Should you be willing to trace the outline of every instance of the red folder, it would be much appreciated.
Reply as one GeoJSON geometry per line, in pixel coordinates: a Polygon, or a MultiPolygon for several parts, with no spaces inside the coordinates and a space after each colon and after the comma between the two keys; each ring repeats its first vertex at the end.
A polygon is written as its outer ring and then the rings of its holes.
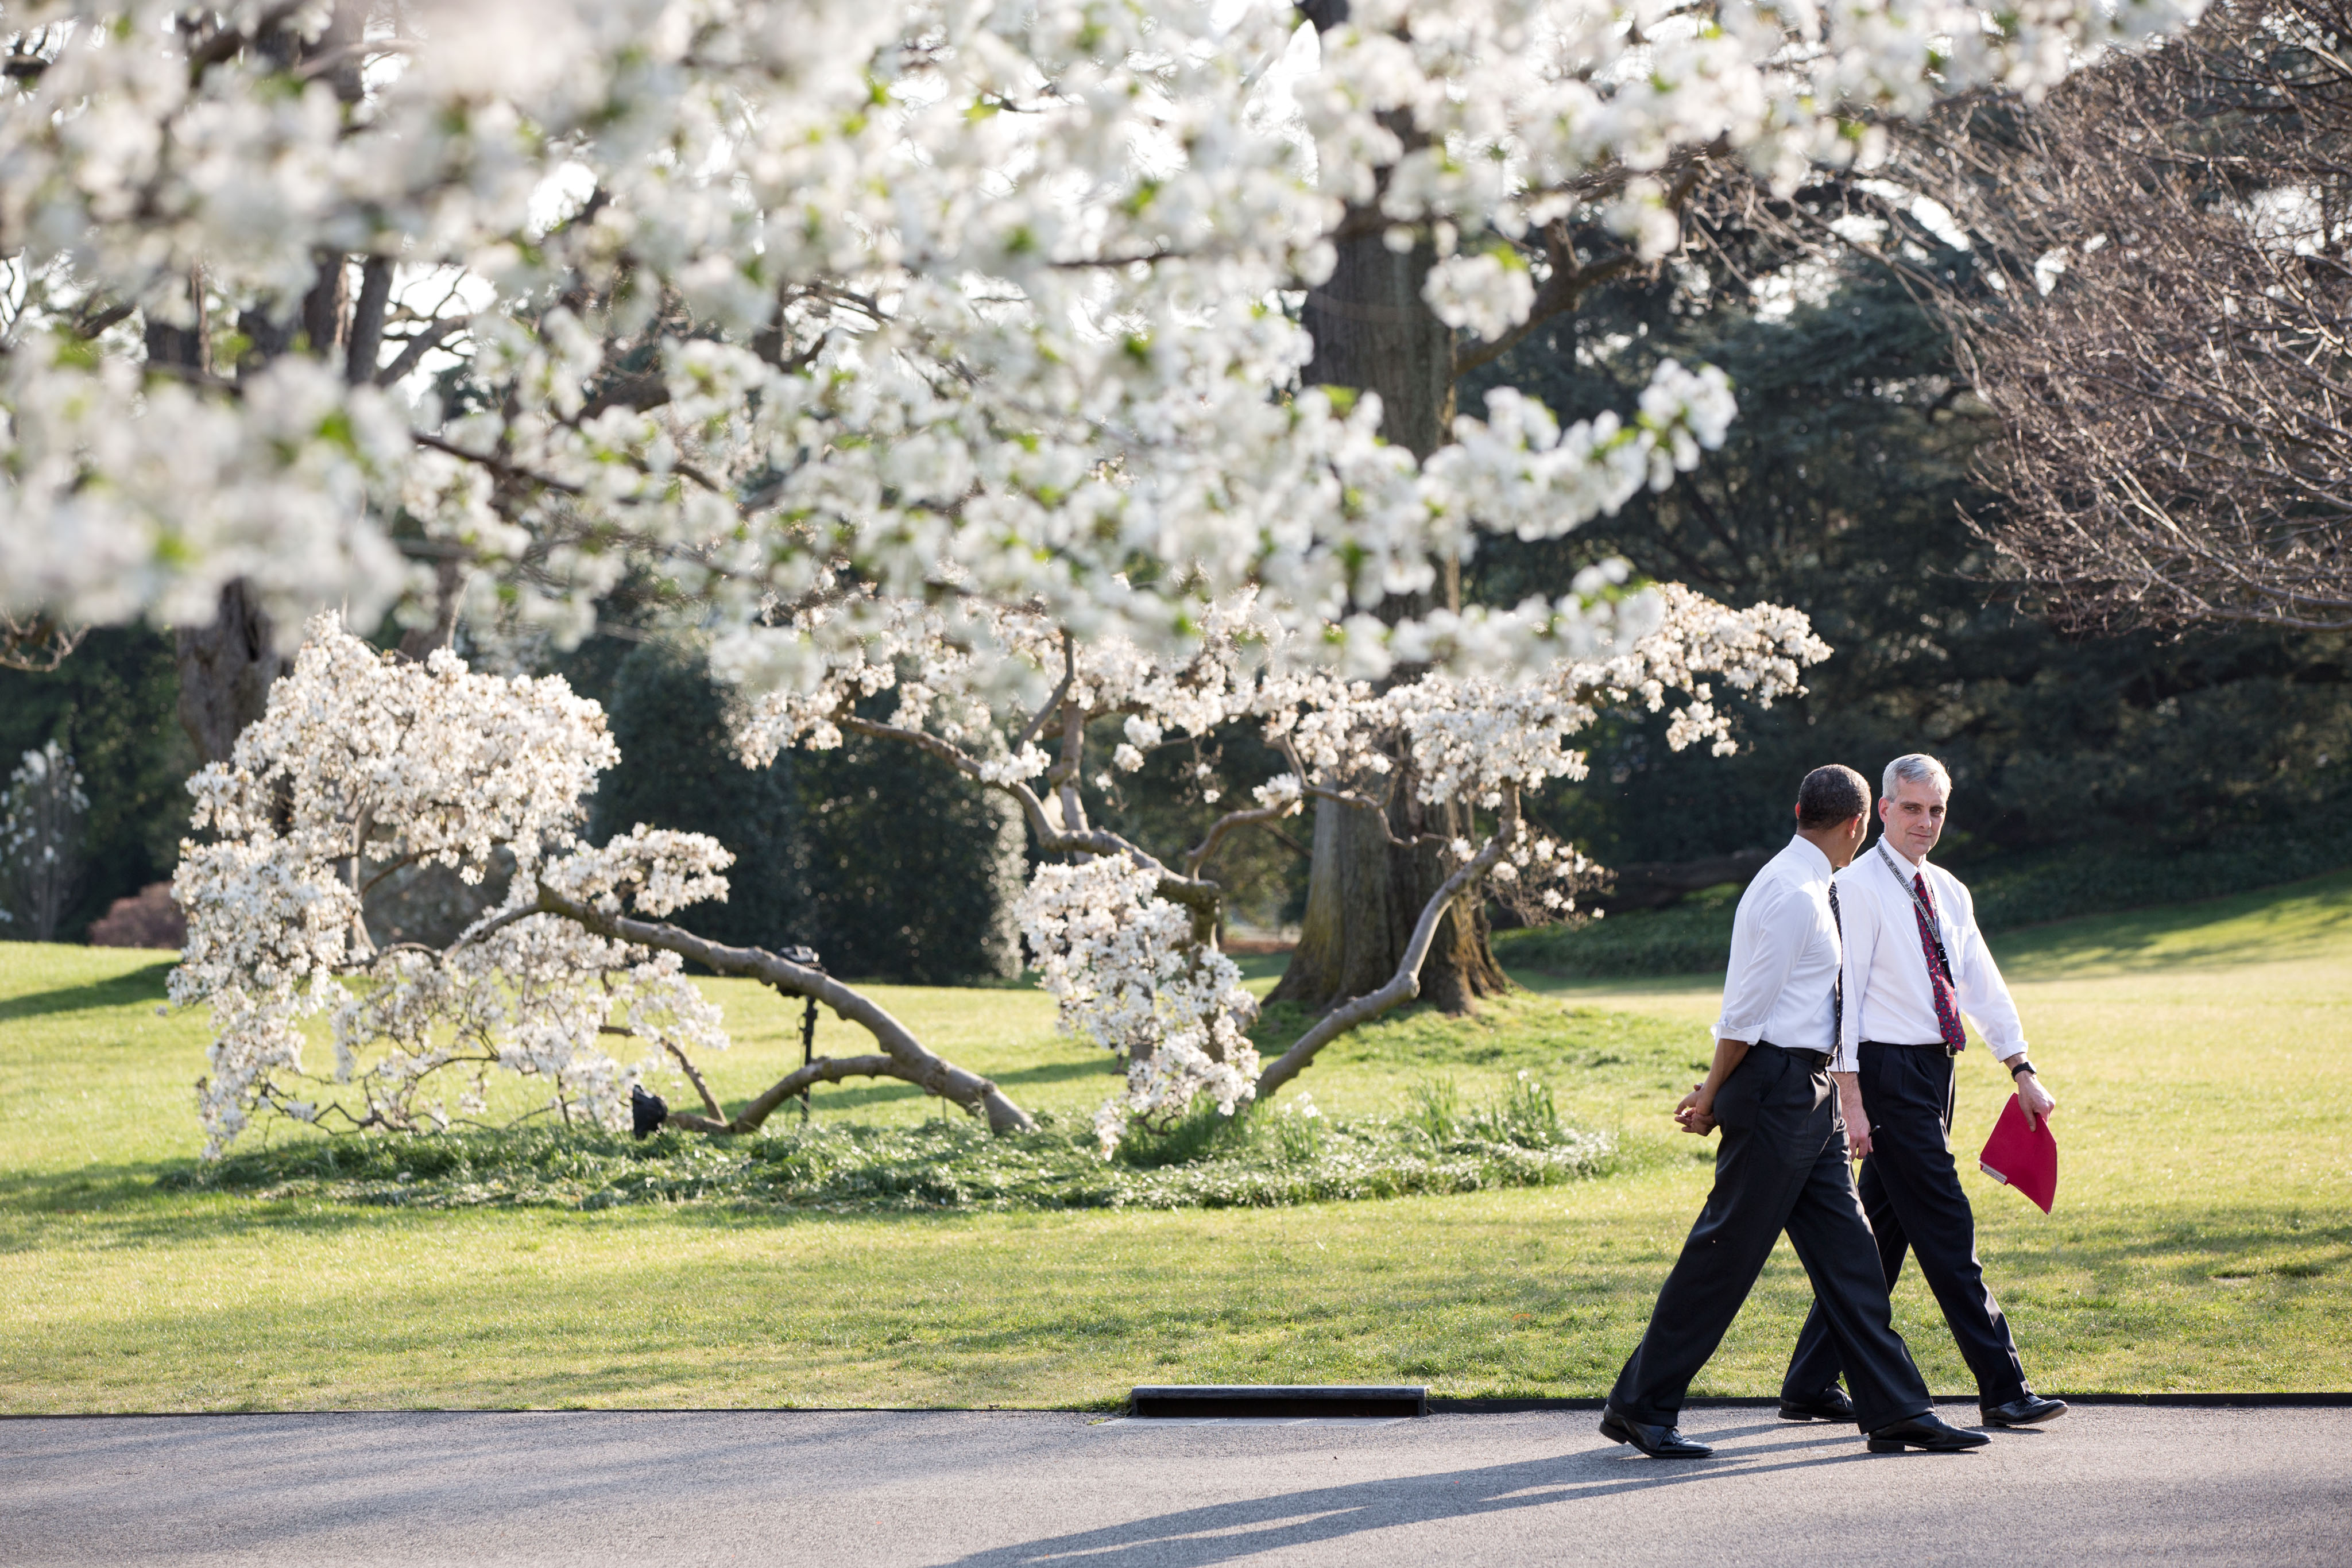
{"type": "Polygon", "coordinates": [[[2030,1129],[2020,1102],[2013,1094],[2000,1114],[1980,1156],[1980,1168],[1993,1179],[2013,1186],[2047,1213],[2051,1211],[2057,1180],[2057,1148],[2045,1116],[2030,1129]]]}

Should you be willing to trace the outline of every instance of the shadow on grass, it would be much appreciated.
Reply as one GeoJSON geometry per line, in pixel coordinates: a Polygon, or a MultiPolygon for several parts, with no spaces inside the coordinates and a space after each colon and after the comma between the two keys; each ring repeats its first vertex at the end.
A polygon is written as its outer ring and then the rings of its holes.
{"type": "MultiPolygon", "coordinates": [[[[69,1175],[11,1176],[0,1181],[0,1256],[64,1246],[103,1249],[187,1247],[261,1235],[323,1235],[408,1232],[450,1222],[452,1210],[338,1201],[310,1197],[281,1198],[207,1188],[161,1191],[158,1181],[187,1173],[194,1161],[104,1167],[69,1175]]],[[[782,1207],[690,1203],[621,1206],[601,1210],[551,1206],[478,1207],[461,1211],[473,1218],[512,1214],[520,1225],[557,1224],[604,1228],[657,1218],[661,1223],[713,1230],[784,1228],[810,1222],[838,1223],[845,1215],[782,1207]]],[[[968,1220],[971,1210],[862,1210],[855,1216],[922,1224],[968,1220]]]]}
{"type": "Polygon", "coordinates": [[[85,984],[28,994],[0,1000],[0,1022],[86,1010],[154,1003],[165,999],[165,979],[178,960],[174,957],[163,959],[126,974],[85,984]]]}
{"type": "Polygon", "coordinates": [[[2064,977],[2069,969],[2084,975],[2147,972],[2158,969],[2221,967],[2238,964],[2315,958],[2339,949],[2352,934],[2352,881],[2339,873],[2305,884],[2111,915],[2092,916],[2002,933],[1992,940],[2005,966],[2016,974],[2039,978],[2064,977]],[[2254,919],[2284,903],[2280,924],[2254,919]],[[2181,934],[2213,927],[2207,938],[2181,940],[2181,934]]]}

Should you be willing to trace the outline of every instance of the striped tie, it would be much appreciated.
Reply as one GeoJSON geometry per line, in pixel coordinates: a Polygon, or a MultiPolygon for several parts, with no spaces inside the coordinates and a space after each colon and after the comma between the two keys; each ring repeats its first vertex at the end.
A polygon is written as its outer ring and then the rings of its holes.
{"type": "Polygon", "coordinates": [[[1965,1049],[1966,1034],[1956,1002],[1953,988],[1940,957],[1940,946],[1929,925],[1929,917],[1935,907],[1923,873],[1915,873],[1914,887],[1920,902],[1914,909],[1931,984],[1934,1006],[1944,1044],[1955,1051],[1965,1049]]]}
{"type": "Polygon", "coordinates": [[[1830,1049],[1833,1059],[1842,1049],[1843,1036],[1843,939],[1842,918],[1836,884],[1832,879],[1828,888],[1828,902],[1840,941],[1840,961],[1833,983],[1833,1030],[1830,1049]]]}

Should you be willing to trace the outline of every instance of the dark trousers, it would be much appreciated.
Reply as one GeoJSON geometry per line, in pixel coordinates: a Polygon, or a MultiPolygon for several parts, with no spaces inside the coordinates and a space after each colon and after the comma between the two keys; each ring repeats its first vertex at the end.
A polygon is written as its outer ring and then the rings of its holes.
{"type": "Polygon", "coordinates": [[[1721,1134],[1714,1186],[1661,1293],[1644,1336],[1622,1370],[1610,1397],[1619,1412],[1645,1424],[1674,1425],[1693,1378],[1716,1351],[1784,1228],[1813,1285],[1849,1375],[1859,1425],[1868,1431],[1924,1413],[1932,1407],[1928,1391],[1904,1343],[1893,1329],[1888,1297],[1852,1179],[1847,1142],[1828,1074],[1780,1050],[1760,1044],[1750,1051],[1719,1090],[1715,1110],[1721,1134]]]}
{"type": "MultiPolygon", "coordinates": [[[[1864,1166],[1859,1190],[1889,1291],[1899,1277],[1906,1249],[1913,1252],[1987,1404],[2004,1404],[2024,1395],[2027,1381],[2005,1318],[1984,1281],[1975,1246],[1972,1209],[1958,1178],[1948,1137],[1954,1084],[1954,1061],[1943,1049],[1864,1043],[1860,1050],[1858,1078],[1874,1147],[1864,1166]]],[[[1812,1396],[1834,1384],[1848,1362],[1838,1344],[1832,1314],[1818,1301],[1800,1335],[1784,1383],[1788,1396],[1812,1396]]]]}

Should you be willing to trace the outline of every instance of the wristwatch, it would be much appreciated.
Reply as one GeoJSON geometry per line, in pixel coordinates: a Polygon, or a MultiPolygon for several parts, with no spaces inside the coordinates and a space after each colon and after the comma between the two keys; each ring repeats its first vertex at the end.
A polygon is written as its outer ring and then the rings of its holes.
{"type": "Polygon", "coordinates": [[[2009,1066],[2013,1081],[2019,1073],[2035,1071],[2030,1061],[2021,1054],[2009,1066]]]}

